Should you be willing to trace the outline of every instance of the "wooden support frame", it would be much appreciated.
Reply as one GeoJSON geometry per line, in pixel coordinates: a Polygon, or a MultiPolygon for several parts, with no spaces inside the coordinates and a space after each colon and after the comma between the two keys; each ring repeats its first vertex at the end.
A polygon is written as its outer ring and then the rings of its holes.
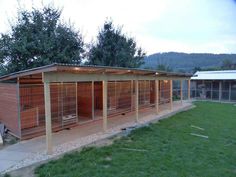
{"type": "Polygon", "coordinates": [[[20,81],[18,76],[17,81],[17,83],[16,88],[17,86],[16,90],[17,102],[18,114],[17,112],[18,119],[18,123],[19,135],[18,135],[21,139],[22,137],[21,133],[22,135],[21,125],[21,113],[20,115],[21,110],[20,107],[21,109],[20,102],[20,81]]]}
{"type": "Polygon", "coordinates": [[[157,76],[148,76],[136,75],[126,74],[122,75],[108,74],[83,74],[69,73],[51,72],[49,73],[44,73],[45,76],[44,76],[43,80],[49,82],[72,82],[87,81],[85,82],[92,81],[101,81],[105,80],[110,81],[120,81],[139,80],[157,80],[155,79],[164,80],[186,80],[190,78],[188,77],[178,77],[174,76],[164,77],[156,75],[157,76]]]}
{"type": "Polygon", "coordinates": [[[180,80],[180,96],[181,104],[183,104],[183,82],[184,81],[180,80]]]}
{"type": "Polygon", "coordinates": [[[170,110],[174,109],[173,108],[173,82],[174,81],[170,80],[170,110]]]}
{"type": "Polygon", "coordinates": [[[133,80],[129,81],[131,82],[131,111],[133,111],[133,109],[134,105],[132,104],[134,104],[133,101],[133,80]]]}
{"type": "Polygon", "coordinates": [[[91,90],[92,94],[91,92],[92,96],[92,119],[94,120],[95,119],[95,115],[94,108],[95,107],[94,104],[95,104],[94,101],[95,98],[94,93],[94,81],[92,81],[91,85],[92,83],[91,88],[91,90]]]}
{"type": "Polygon", "coordinates": [[[211,80],[210,84],[211,82],[211,101],[213,97],[213,82],[211,80]]]}
{"type": "Polygon", "coordinates": [[[192,99],[191,98],[191,80],[188,80],[188,100],[192,99]]]}
{"type": "Polygon", "coordinates": [[[219,101],[221,101],[222,97],[222,81],[219,81],[219,101]]]}
{"type": "Polygon", "coordinates": [[[103,80],[102,82],[103,88],[102,87],[103,93],[103,131],[106,132],[107,130],[107,80],[103,80]]]}
{"type": "Polygon", "coordinates": [[[138,80],[135,80],[135,121],[138,122],[139,118],[139,84],[138,80]]]}
{"type": "MultiPolygon", "coordinates": [[[[50,87],[50,83],[59,83],[61,90],[63,86],[63,82],[76,82],[76,91],[77,89],[77,82],[92,81],[92,97],[94,97],[94,81],[102,81],[103,89],[102,87],[103,96],[102,94],[103,104],[103,130],[106,131],[108,126],[107,115],[107,81],[126,81],[131,80],[135,81],[135,121],[138,122],[139,118],[139,80],[165,80],[169,80],[171,85],[170,90],[170,103],[172,109],[173,105],[172,94],[173,96],[172,79],[181,80],[185,80],[190,78],[190,76],[172,76],[146,75],[124,74],[120,75],[110,74],[95,74],[97,73],[92,74],[88,74],[64,72],[58,72],[54,70],[50,72],[43,71],[42,75],[42,79],[44,86],[45,121],[46,133],[46,149],[48,154],[52,154],[53,150],[52,135],[52,130],[51,107],[51,100],[50,87]]],[[[156,106],[159,101],[159,86],[156,98],[156,106]]],[[[94,110],[94,103],[93,104],[93,112],[94,110]]],[[[63,108],[63,101],[61,105],[63,108]]],[[[156,111],[158,112],[158,105],[156,111]]],[[[94,111],[93,116],[94,118],[94,111]]],[[[93,101],[94,102],[94,98],[93,101]]],[[[78,117],[78,113],[77,114],[78,117]]]]}
{"type": "Polygon", "coordinates": [[[75,83],[76,91],[76,121],[78,124],[79,119],[78,114],[78,82],[75,83]]]}
{"type": "Polygon", "coordinates": [[[160,113],[159,112],[159,80],[155,80],[155,102],[156,114],[160,113]]]}
{"type": "Polygon", "coordinates": [[[51,117],[51,104],[50,87],[50,83],[46,82],[44,82],[44,94],[45,110],[45,118],[46,134],[46,144],[47,152],[48,154],[52,154],[53,150],[52,143],[52,134],[51,117]]]}

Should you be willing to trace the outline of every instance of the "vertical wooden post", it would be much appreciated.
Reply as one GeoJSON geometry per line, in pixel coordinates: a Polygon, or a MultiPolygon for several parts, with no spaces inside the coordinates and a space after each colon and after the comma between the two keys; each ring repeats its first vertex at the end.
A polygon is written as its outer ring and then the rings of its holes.
{"type": "Polygon", "coordinates": [[[229,101],[231,101],[231,81],[229,81],[229,101]]]}
{"type": "Polygon", "coordinates": [[[219,81],[219,101],[221,101],[222,97],[222,83],[223,82],[219,81]]]}
{"type": "Polygon", "coordinates": [[[92,83],[91,88],[91,93],[92,97],[91,95],[92,99],[91,97],[92,101],[92,119],[94,120],[95,119],[94,106],[94,81],[92,81],[91,85],[92,83]]]}
{"type": "Polygon", "coordinates": [[[47,152],[48,154],[52,154],[52,134],[51,117],[51,106],[50,89],[50,83],[46,82],[44,82],[44,95],[45,111],[45,117],[46,121],[45,119],[46,131],[46,144],[47,152]]]}
{"type": "Polygon", "coordinates": [[[78,124],[79,119],[78,114],[78,89],[77,91],[78,87],[78,82],[75,83],[76,91],[76,120],[78,124]]]}
{"type": "Polygon", "coordinates": [[[120,83],[117,84],[117,80],[116,82],[115,80],[115,109],[119,108],[117,107],[118,103],[117,92],[117,90],[121,90],[119,89],[121,88],[117,89],[117,85],[120,87],[120,83]]]}
{"type": "Polygon", "coordinates": [[[18,126],[18,134],[20,138],[22,133],[21,128],[21,123],[20,110],[21,106],[20,105],[20,80],[18,76],[17,78],[16,90],[17,102],[17,112],[18,126]]]}
{"type": "Polygon", "coordinates": [[[180,80],[180,95],[181,105],[183,102],[183,83],[182,82],[184,81],[180,80]]]}
{"type": "Polygon", "coordinates": [[[61,117],[65,116],[64,115],[64,90],[63,86],[64,88],[63,83],[62,81],[60,84],[60,89],[61,95],[60,93],[61,97],[61,117]]]}
{"type": "Polygon", "coordinates": [[[135,121],[138,122],[139,116],[139,87],[138,80],[136,80],[135,83],[135,113],[136,111],[135,121]]]}
{"type": "Polygon", "coordinates": [[[190,95],[191,97],[191,89],[190,91],[191,85],[191,80],[188,80],[188,100],[192,99],[191,98],[190,95]]]}
{"type": "Polygon", "coordinates": [[[60,105],[61,98],[61,94],[60,83],[57,83],[57,94],[58,92],[57,99],[57,103],[58,109],[57,114],[58,118],[60,118],[60,114],[61,104],[60,105]]]}
{"type": "Polygon", "coordinates": [[[106,131],[107,129],[107,80],[104,80],[102,81],[103,85],[103,130],[106,131]]]}
{"type": "Polygon", "coordinates": [[[155,91],[156,89],[155,93],[156,91],[155,97],[156,95],[155,99],[156,113],[157,115],[159,112],[159,80],[155,80],[155,91]]]}
{"type": "Polygon", "coordinates": [[[211,80],[210,84],[211,82],[211,101],[213,97],[213,82],[211,80]]]}
{"type": "Polygon", "coordinates": [[[173,108],[173,81],[172,80],[168,81],[170,82],[170,110],[174,109],[173,108]]]}
{"type": "Polygon", "coordinates": [[[202,81],[203,89],[202,87],[199,93],[200,99],[206,99],[204,98],[205,96],[203,95],[206,95],[205,87],[205,83],[203,79],[202,81]],[[201,95],[202,93],[202,97],[201,95]]]}
{"type": "Polygon", "coordinates": [[[134,105],[133,100],[133,80],[129,81],[131,82],[131,111],[133,111],[133,106],[134,108],[133,103],[134,105]]]}

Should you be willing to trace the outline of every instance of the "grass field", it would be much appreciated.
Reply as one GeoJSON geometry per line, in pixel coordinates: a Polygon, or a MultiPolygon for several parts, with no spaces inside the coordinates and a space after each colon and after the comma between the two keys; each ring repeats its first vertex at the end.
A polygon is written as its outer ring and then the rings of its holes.
{"type": "Polygon", "coordinates": [[[115,141],[112,145],[104,147],[87,148],[79,152],[74,152],[66,155],[62,158],[58,160],[52,161],[37,168],[35,172],[38,176],[43,177],[55,176],[58,177],[146,177],[155,177],[159,176],[174,177],[176,176],[181,177],[213,177],[236,176],[236,106],[228,104],[224,104],[204,102],[196,102],[197,107],[191,110],[177,114],[168,119],[163,120],[159,123],[155,124],[135,130],[128,136],[115,141]],[[190,133],[194,133],[204,135],[209,137],[209,139],[190,135],[190,133]],[[191,127],[191,125],[197,126],[205,129],[203,130],[191,127]]]}

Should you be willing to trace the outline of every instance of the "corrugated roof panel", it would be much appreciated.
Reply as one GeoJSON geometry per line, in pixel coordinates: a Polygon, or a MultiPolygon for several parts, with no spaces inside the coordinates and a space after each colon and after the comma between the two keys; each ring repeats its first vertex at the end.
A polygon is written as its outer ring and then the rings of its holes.
{"type": "Polygon", "coordinates": [[[220,71],[197,71],[191,78],[191,80],[236,80],[236,70],[224,70],[220,71]]]}

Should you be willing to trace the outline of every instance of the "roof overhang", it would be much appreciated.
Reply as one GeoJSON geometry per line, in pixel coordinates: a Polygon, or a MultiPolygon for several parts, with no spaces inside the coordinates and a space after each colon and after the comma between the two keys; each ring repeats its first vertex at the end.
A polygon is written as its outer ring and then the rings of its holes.
{"type": "Polygon", "coordinates": [[[103,66],[85,65],[64,64],[60,64],[56,63],[53,64],[44,66],[30,69],[17,72],[5,75],[0,77],[0,81],[4,81],[19,78],[17,77],[21,77],[42,73],[60,73],[58,72],[64,73],[91,74],[95,74],[100,75],[98,74],[115,75],[132,75],[143,76],[164,77],[162,76],[168,77],[189,78],[193,75],[191,74],[170,72],[167,72],[154,70],[140,69],[134,68],[114,67],[103,66]]]}

